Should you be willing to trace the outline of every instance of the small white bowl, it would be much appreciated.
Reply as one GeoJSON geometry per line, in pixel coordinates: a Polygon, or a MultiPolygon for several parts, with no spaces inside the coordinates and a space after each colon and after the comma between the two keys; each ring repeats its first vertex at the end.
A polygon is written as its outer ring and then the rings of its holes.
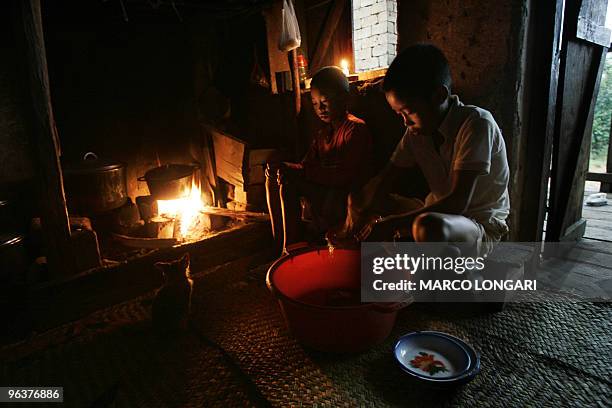
{"type": "Polygon", "coordinates": [[[455,337],[445,333],[432,331],[423,331],[406,334],[399,339],[394,348],[394,356],[403,371],[419,382],[436,387],[455,386],[469,381],[480,371],[480,359],[478,354],[465,342],[455,337]]]}

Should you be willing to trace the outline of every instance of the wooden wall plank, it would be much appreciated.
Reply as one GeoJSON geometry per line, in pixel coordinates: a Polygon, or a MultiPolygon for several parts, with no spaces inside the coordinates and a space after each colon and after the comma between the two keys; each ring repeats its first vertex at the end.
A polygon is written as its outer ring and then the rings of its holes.
{"type": "Polygon", "coordinates": [[[587,18],[579,17],[577,31],[576,35],[578,39],[582,39],[586,41],[603,46],[607,48],[610,44],[610,38],[611,30],[602,25],[599,25],[587,18]]]}
{"type": "Polygon", "coordinates": [[[333,2],[322,2],[319,0],[305,0],[304,4],[306,20],[306,24],[302,31],[308,39],[309,45],[309,50],[310,74],[314,73],[319,67],[334,65],[339,65],[341,59],[346,59],[349,63],[349,70],[354,73],[353,38],[352,9],[349,2],[344,8],[335,30],[331,36],[329,47],[325,55],[321,55],[321,59],[318,68],[314,62],[315,45],[323,38],[324,25],[331,13],[333,5],[333,2]]]}
{"type": "Polygon", "coordinates": [[[612,183],[612,174],[611,172],[601,173],[596,173],[588,172],[586,178],[587,180],[594,181],[598,181],[604,183],[612,183]]]}
{"type": "Polygon", "coordinates": [[[216,130],[211,130],[212,137],[214,146],[215,160],[217,176],[237,187],[244,188],[245,182],[244,170],[247,151],[247,146],[245,142],[216,130]]]}
{"type": "Polygon", "coordinates": [[[323,62],[328,52],[330,44],[340,22],[347,0],[334,0],[332,7],[325,21],[321,34],[318,39],[312,58],[311,68],[313,72],[323,67],[323,62]]]}

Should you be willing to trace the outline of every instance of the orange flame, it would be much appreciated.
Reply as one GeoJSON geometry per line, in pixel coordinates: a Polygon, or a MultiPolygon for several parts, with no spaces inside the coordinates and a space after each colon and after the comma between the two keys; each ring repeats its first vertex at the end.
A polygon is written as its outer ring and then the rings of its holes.
{"type": "Polygon", "coordinates": [[[185,239],[192,235],[193,229],[198,225],[198,215],[207,207],[201,197],[201,187],[194,182],[191,187],[190,191],[185,191],[183,198],[171,200],[157,200],[158,208],[158,214],[166,217],[175,219],[179,222],[181,238],[185,239]]]}

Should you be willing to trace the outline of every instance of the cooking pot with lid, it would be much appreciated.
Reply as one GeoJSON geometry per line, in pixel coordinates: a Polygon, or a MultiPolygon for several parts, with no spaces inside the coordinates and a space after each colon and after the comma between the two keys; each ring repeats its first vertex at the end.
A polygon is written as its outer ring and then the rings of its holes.
{"type": "Polygon", "coordinates": [[[99,158],[94,152],[87,152],[81,161],[64,165],[64,183],[69,211],[76,214],[85,215],[93,215],[107,212],[123,206],[128,200],[126,176],[126,167],[125,163],[99,158]]]}
{"type": "Polygon", "coordinates": [[[150,193],[155,199],[170,200],[183,197],[188,194],[191,190],[194,179],[194,173],[200,167],[196,165],[178,164],[167,164],[148,170],[144,176],[138,178],[139,181],[146,181],[150,193]]]}

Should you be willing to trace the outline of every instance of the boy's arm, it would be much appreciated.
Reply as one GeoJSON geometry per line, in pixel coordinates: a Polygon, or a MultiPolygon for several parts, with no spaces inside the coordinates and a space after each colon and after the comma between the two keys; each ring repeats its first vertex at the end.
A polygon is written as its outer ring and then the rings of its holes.
{"type": "Polygon", "coordinates": [[[383,236],[392,236],[395,230],[410,230],[413,220],[419,215],[428,212],[438,212],[450,214],[462,215],[469,208],[478,177],[483,173],[479,171],[469,170],[455,170],[452,174],[452,183],[451,192],[441,199],[431,204],[414,211],[397,215],[393,215],[380,219],[366,227],[358,234],[358,239],[365,239],[368,235],[383,236]]]}
{"type": "Polygon", "coordinates": [[[358,194],[352,194],[349,196],[346,221],[344,225],[344,231],[353,233],[358,232],[360,227],[368,224],[373,213],[372,208],[375,203],[385,200],[399,180],[404,170],[408,168],[416,167],[417,163],[412,153],[409,141],[410,133],[407,131],[397,145],[388,163],[379,174],[366,183],[358,194]]]}
{"type": "Polygon", "coordinates": [[[488,119],[479,115],[475,115],[466,122],[457,136],[456,142],[458,146],[451,174],[451,188],[449,194],[434,203],[415,211],[378,220],[365,227],[358,235],[361,240],[370,235],[377,236],[392,236],[395,231],[405,232],[411,228],[413,219],[421,214],[428,212],[439,212],[449,214],[462,215],[466,212],[470,205],[478,177],[489,173],[491,164],[495,135],[498,130],[497,126],[492,119],[488,119]]]}
{"type": "Polygon", "coordinates": [[[363,212],[367,211],[375,202],[386,197],[392,190],[400,178],[401,175],[405,169],[416,167],[417,163],[414,157],[408,142],[409,134],[407,130],[404,135],[397,145],[387,164],[380,173],[369,181],[362,189],[360,194],[353,198],[355,202],[363,212]]]}
{"type": "Polygon", "coordinates": [[[359,230],[360,227],[369,222],[369,218],[372,214],[372,206],[377,202],[384,199],[392,190],[401,173],[402,168],[395,166],[390,161],[379,174],[368,181],[358,193],[348,195],[347,215],[343,229],[345,233],[353,233],[359,230]]]}
{"type": "Polygon", "coordinates": [[[353,206],[361,212],[365,212],[379,199],[387,195],[392,191],[393,187],[398,179],[401,172],[402,168],[396,166],[390,162],[383,169],[379,174],[372,178],[364,185],[359,194],[355,195],[351,201],[351,205],[353,206]]]}
{"type": "Polygon", "coordinates": [[[274,174],[275,175],[278,170],[285,172],[289,171],[295,175],[302,175],[304,170],[304,164],[316,160],[317,154],[316,144],[316,140],[313,140],[310,145],[302,160],[298,163],[290,162],[284,162],[268,163],[266,171],[268,175],[274,174]]]}
{"type": "Polygon", "coordinates": [[[438,212],[450,214],[462,215],[469,208],[478,177],[481,175],[482,172],[470,170],[455,170],[452,174],[452,183],[451,192],[441,199],[431,204],[404,215],[398,216],[398,219],[405,216],[413,218],[422,213],[429,212],[438,212]]]}
{"type": "Polygon", "coordinates": [[[451,190],[449,194],[431,205],[421,209],[414,216],[426,212],[439,212],[460,215],[466,212],[470,205],[478,177],[489,173],[492,159],[492,152],[494,148],[494,138],[497,127],[493,121],[478,116],[468,120],[465,126],[466,130],[458,135],[458,146],[451,174],[451,190]]]}

